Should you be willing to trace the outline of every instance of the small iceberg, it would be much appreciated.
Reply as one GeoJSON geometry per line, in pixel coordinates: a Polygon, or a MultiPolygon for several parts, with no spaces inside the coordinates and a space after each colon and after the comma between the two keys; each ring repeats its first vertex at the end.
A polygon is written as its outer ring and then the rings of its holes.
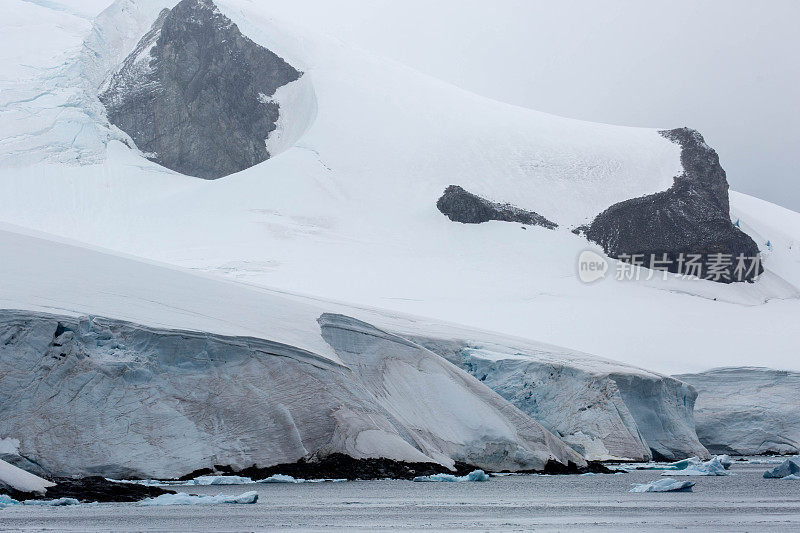
{"type": "Polygon", "coordinates": [[[633,488],[631,488],[629,492],[639,493],[652,492],[692,492],[692,488],[695,484],[695,482],[687,481],[680,481],[670,478],[665,478],[644,484],[634,484],[633,488]]]}
{"type": "MultiPolygon", "coordinates": [[[[670,469],[662,473],[662,475],[679,476],[726,476],[730,475],[723,463],[719,455],[708,461],[703,462],[696,458],[692,458],[672,464],[675,465],[680,464],[680,468],[670,469]]],[[[728,457],[729,466],[731,465],[728,457]]]]}
{"type": "Polygon", "coordinates": [[[16,500],[13,499],[9,496],[5,494],[0,494],[0,509],[2,509],[8,506],[13,505],[18,505],[21,503],[16,500]]]}
{"type": "Polygon", "coordinates": [[[481,482],[489,480],[490,476],[482,470],[475,470],[464,476],[457,476],[450,474],[436,474],[425,476],[418,476],[412,479],[415,482],[481,482]]]}
{"type": "Polygon", "coordinates": [[[154,498],[144,500],[138,505],[149,506],[188,505],[236,504],[253,504],[257,502],[259,494],[255,491],[250,491],[237,496],[219,494],[215,496],[207,495],[196,495],[184,493],[172,494],[164,494],[154,498]]]}
{"type": "Polygon", "coordinates": [[[255,481],[255,483],[312,483],[335,482],[346,482],[348,479],[335,479],[331,478],[311,479],[294,478],[292,476],[280,474],[276,474],[264,479],[255,481]]]}
{"type": "Polygon", "coordinates": [[[219,475],[217,476],[205,475],[207,476],[200,476],[184,483],[188,486],[193,485],[199,486],[222,485],[228,485],[251,484],[255,482],[249,477],[219,475]]]}
{"type": "Polygon", "coordinates": [[[267,478],[257,481],[257,483],[299,483],[305,481],[305,480],[295,478],[291,476],[287,475],[280,474],[276,474],[267,478]]]}
{"type": "Polygon", "coordinates": [[[23,502],[22,501],[23,505],[32,506],[63,506],[78,505],[82,503],[74,498],[69,498],[65,497],[51,500],[27,500],[23,502]]]}
{"type": "Polygon", "coordinates": [[[795,479],[800,479],[800,458],[794,457],[786,460],[778,466],[771,470],[764,472],[763,477],[766,478],[795,479]]]}

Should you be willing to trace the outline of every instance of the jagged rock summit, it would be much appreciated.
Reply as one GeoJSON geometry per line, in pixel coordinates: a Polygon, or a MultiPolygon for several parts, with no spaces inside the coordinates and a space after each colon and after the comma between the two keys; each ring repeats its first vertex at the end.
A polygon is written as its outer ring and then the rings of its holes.
{"type": "Polygon", "coordinates": [[[634,256],[640,256],[644,266],[651,265],[651,257],[664,262],[661,267],[671,272],[693,275],[702,279],[727,283],[738,281],[753,281],[763,272],[758,247],[752,238],[731,223],[727,179],[716,152],[706,144],[700,133],[687,127],[659,132],[665,137],[681,146],[681,161],[684,171],[676,177],[673,186],[666,191],[624,201],[613,205],[597,216],[588,228],[587,237],[601,245],[609,256],[630,262],[634,256]],[[694,255],[696,267],[691,267],[688,261],[694,255]]]}
{"type": "Polygon", "coordinates": [[[156,21],[109,81],[100,98],[106,108],[109,121],[128,134],[148,158],[168,168],[187,175],[214,180],[245,169],[270,158],[265,140],[275,130],[280,106],[271,98],[279,87],[298,79],[302,74],[274,53],[247,38],[232,21],[222,14],[211,0],[182,0],[174,8],[163,10],[156,21]]]}

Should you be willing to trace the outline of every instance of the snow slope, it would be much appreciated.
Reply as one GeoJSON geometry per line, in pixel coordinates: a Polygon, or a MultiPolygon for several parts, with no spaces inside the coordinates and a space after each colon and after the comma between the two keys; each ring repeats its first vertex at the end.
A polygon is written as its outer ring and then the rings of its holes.
{"type": "Polygon", "coordinates": [[[446,320],[561,345],[666,372],[695,371],[723,365],[752,364],[753,353],[763,354],[759,364],[780,367],[795,364],[792,331],[800,316],[797,247],[799,215],[732,193],[732,212],[765,252],[767,273],[756,284],[730,286],[676,279],[624,282],[611,279],[587,286],[575,279],[575,262],[582,249],[600,250],[569,231],[617,201],[667,189],[680,171],[679,147],[650,129],[626,128],[569,120],[488,100],[303,28],[303,14],[284,4],[274,18],[268,3],[225,0],[217,4],[250,38],[274,51],[305,73],[299,85],[278,94],[285,133],[270,140],[281,154],[245,171],[211,183],[186,178],[156,166],[125,145],[126,136],[108,124],[95,93],[168,2],[159,0],[121,0],[104,12],[93,27],[85,18],[20,0],[8,0],[0,8],[13,45],[0,48],[4,65],[0,103],[0,191],[5,199],[1,220],[129,253],[269,287],[446,320]],[[468,226],[451,222],[435,209],[436,200],[451,183],[496,202],[509,202],[561,224],[555,231],[497,222],[468,226]]]}

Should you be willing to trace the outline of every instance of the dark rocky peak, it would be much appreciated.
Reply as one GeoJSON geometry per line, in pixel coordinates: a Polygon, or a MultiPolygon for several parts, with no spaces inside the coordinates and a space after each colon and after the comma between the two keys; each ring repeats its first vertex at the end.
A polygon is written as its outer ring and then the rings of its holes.
{"type": "Polygon", "coordinates": [[[477,224],[494,220],[498,221],[513,222],[525,225],[538,225],[552,230],[558,226],[539,214],[508,204],[495,203],[471,193],[456,185],[449,185],[437,202],[437,209],[454,222],[477,224]]]}
{"type": "Polygon", "coordinates": [[[595,218],[586,231],[587,238],[601,245],[608,256],[646,266],[656,264],[661,269],[719,282],[752,281],[763,272],[758,247],[750,237],[731,223],[729,212],[728,185],[725,172],[721,166],[716,152],[706,144],[701,134],[687,127],[659,132],[665,137],[681,145],[681,160],[684,172],[675,178],[673,186],[666,191],[624,201],[611,206],[595,218]]]}
{"type": "Polygon", "coordinates": [[[248,168],[270,158],[265,141],[275,129],[280,107],[271,98],[279,87],[298,79],[302,74],[271,51],[253,42],[209,0],[183,0],[170,10],[165,10],[112,77],[100,98],[106,108],[109,120],[128,134],[149,159],[181,173],[208,179],[216,179],[248,168]]]}

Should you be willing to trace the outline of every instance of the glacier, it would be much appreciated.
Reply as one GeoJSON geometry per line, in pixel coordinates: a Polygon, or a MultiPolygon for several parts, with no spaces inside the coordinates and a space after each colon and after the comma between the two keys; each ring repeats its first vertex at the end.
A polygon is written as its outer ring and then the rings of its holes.
{"type": "Polygon", "coordinates": [[[19,440],[18,454],[32,458],[49,473],[171,479],[220,463],[237,469],[293,462],[315,454],[344,453],[353,457],[385,457],[403,461],[439,463],[449,468],[456,460],[489,470],[542,470],[550,460],[581,466],[584,454],[593,460],[651,455],[653,449],[665,457],[707,455],[693,433],[691,414],[692,389],[673,379],[570,350],[428,320],[271,291],[98,250],[7,226],[0,233],[0,244],[10,255],[0,268],[7,285],[2,299],[0,356],[9,369],[0,375],[0,436],[19,440]],[[564,372],[543,375],[535,390],[544,407],[539,413],[530,409],[530,390],[519,389],[529,402],[506,401],[520,383],[511,379],[511,389],[492,391],[493,380],[459,370],[465,342],[498,359],[499,355],[535,368],[563,368],[564,372]],[[60,444],[65,440],[82,444],[76,457],[60,444]],[[36,432],[29,431],[29,412],[40,412],[36,432]],[[611,399],[589,410],[583,408],[608,394],[611,399]],[[22,387],[32,379],[42,381],[35,389],[22,387]],[[556,437],[533,420],[541,421],[561,436],[556,437]],[[85,428],[77,414],[95,420],[85,428]]]}
{"type": "Polygon", "coordinates": [[[702,373],[677,375],[676,378],[691,384],[699,391],[695,412],[697,436],[711,452],[741,455],[776,454],[798,454],[800,449],[800,373],[791,371],[770,369],[761,367],[715,368],[702,373]]]}

